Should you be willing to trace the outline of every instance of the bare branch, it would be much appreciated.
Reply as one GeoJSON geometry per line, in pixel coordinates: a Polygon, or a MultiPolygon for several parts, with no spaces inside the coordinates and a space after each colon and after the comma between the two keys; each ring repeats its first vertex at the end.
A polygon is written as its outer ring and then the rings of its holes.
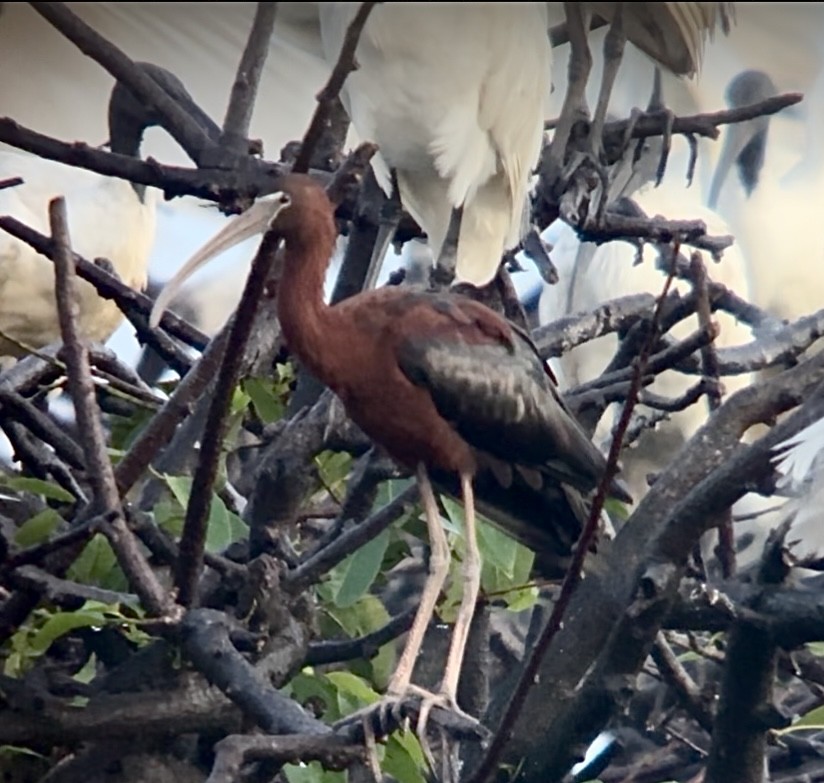
{"type": "Polygon", "coordinates": [[[222,144],[237,155],[242,155],[248,152],[247,138],[260,80],[268,53],[270,41],[274,28],[277,6],[277,2],[259,2],[246,45],[241,58],[233,85],[224,121],[222,144]]]}
{"type": "Polygon", "coordinates": [[[68,371],[68,381],[74,403],[87,466],[96,504],[102,513],[109,515],[109,523],[103,525],[103,530],[117,555],[120,564],[147,609],[155,615],[174,615],[174,605],[163,589],[143,555],[136,540],[124,521],[114,475],[106,450],[106,442],[95,399],[95,392],[86,349],[78,328],[79,306],[75,286],[74,264],[69,241],[65,203],[64,199],[58,198],[49,203],[50,223],[55,250],[55,264],[57,307],[64,347],[63,351],[68,371]]]}
{"type": "Polygon", "coordinates": [[[348,28],[336,63],[326,84],[317,97],[318,105],[303,139],[300,152],[292,168],[294,172],[304,173],[308,171],[313,152],[322,134],[334,102],[339,94],[348,75],[356,67],[355,53],[360,35],[376,2],[363,2],[348,28]]]}

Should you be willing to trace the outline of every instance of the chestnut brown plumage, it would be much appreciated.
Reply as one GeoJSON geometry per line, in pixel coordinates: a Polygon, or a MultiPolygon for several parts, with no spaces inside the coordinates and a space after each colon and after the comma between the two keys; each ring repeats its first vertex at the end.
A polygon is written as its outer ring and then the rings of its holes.
{"type": "MultiPolygon", "coordinates": [[[[464,498],[466,549],[463,565],[464,591],[439,695],[426,694],[423,716],[434,703],[458,709],[455,699],[461,663],[480,582],[480,564],[475,531],[475,482],[482,508],[489,508],[502,526],[541,554],[549,553],[553,571],[574,544],[586,511],[585,495],[593,490],[605,471],[606,462],[565,407],[549,371],[527,335],[488,308],[468,298],[451,293],[425,293],[400,286],[365,292],[330,307],[323,300],[323,282],[337,236],[332,207],[322,188],[305,175],[283,177],[270,226],[284,240],[284,265],[278,295],[278,314],[288,347],[301,362],[340,397],[350,417],[395,460],[417,474],[432,547],[429,574],[405,649],[388,689],[395,698],[409,691],[413,665],[449,568],[449,551],[430,479],[464,498]],[[503,518],[495,510],[508,506],[503,518]]],[[[219,234],[211,244],[225,245],[227,237],[219,234]]],[[[201,262],[186,265],[188,273],[201,262]]]]}

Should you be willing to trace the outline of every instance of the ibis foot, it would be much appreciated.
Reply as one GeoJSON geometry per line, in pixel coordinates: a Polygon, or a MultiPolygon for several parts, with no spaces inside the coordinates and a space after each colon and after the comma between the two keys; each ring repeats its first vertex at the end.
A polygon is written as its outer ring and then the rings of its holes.
{"type": "Polygon", "coordinates": [[[440,731],[441,737],[454,740],[473,739],[485,741],[490,733],[478,720],[460,709],[453,696],[444,692],[434,693],[410,683],[402,693],[389,692],[378,701],[351,714],[340,720],[336,726],[336,730],[354,730],[356,739],[362,731],[364,738],[382,739],[398,728],[409,729],[412,725],[429,764],[435,770],[435,762],[427,732],[430,723],[440,731]]]}

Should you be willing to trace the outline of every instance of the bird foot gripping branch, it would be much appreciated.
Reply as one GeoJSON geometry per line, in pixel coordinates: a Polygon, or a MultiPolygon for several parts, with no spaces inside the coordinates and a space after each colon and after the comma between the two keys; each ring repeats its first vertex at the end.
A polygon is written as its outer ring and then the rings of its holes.
{"type": "Polygon", "coordinates": [[[409,684],[403,693],[388,693],[378,701],[343,718],[335,727],[337,731],[352,731],[359,741],[371,737],[377,740],[383,739],[399,728],[406,730],[412,725],[431,770],[436,771],[436,761],[429,739],[430,729],[437,729],[443,742],[472,740],[486,742],[492,733],[477,719],[460,709],[452,696],[446,693],[434,693],[415,685],[409,684]]]}

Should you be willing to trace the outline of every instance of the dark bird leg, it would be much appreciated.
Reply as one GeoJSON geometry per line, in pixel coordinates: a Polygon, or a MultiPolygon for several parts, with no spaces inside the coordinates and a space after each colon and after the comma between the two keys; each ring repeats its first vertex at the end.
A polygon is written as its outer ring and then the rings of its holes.
{"type": "Polygon", "coordinates": [[[593,164],[600,175],[602,186],[596,199],[595,218],[599,225],[602,221],[609,197],[609,172],[604,168],[606,164],[603,153],[603,131],[612,90],[622,61],[626,40],[623,24],[624,2],[616,4],[615,15],[605,38],[603,47],[604,59],[602,79],[595,111],[589,133],[589,143],[593,164]]]}
{"type": "Polygon", "coordinates": [[[402,207],[396,171],[392,169],[390,173],[392,185],[391,195],[386,199],[381,209],[378,231],[368,269],[364,281],[363,290],[369,290],[375,287],[386,253],[398,227],[402,213],[402,207]]]}
{"type": "Polygon", "coordinates": [[[431,285],[433,289],[438,290],[449,286],[454,279],[457,260],[457,254],[463,210],[463,205],[452,209],[450,220],[446,235],[431,275],[431,285]]]}
{"type": "Polygon", "coordinates": [[[590,129],[591,151],[595,160],[600,161],[603,147],[603,131],[611,94],[623,56],[626,40],[623,25],[624,3],[616,3],[615,15],[605,38],[603,47],[604,57],[603,74],[597,103],[590,129]]]}
{"type": "Polygon", "coordinates": [[[565,159],[567,144],[575,122],[588,116],[585,93],[592,64],[592,59],[587,40],[587,36],[591,14],[585,3],[568,2],[564,4],[571,49],[568,70],[568,86],[561,113],[552,140],[550,150],[543,166],[543,174],[554,189],[558,185],[565,159]]]}

